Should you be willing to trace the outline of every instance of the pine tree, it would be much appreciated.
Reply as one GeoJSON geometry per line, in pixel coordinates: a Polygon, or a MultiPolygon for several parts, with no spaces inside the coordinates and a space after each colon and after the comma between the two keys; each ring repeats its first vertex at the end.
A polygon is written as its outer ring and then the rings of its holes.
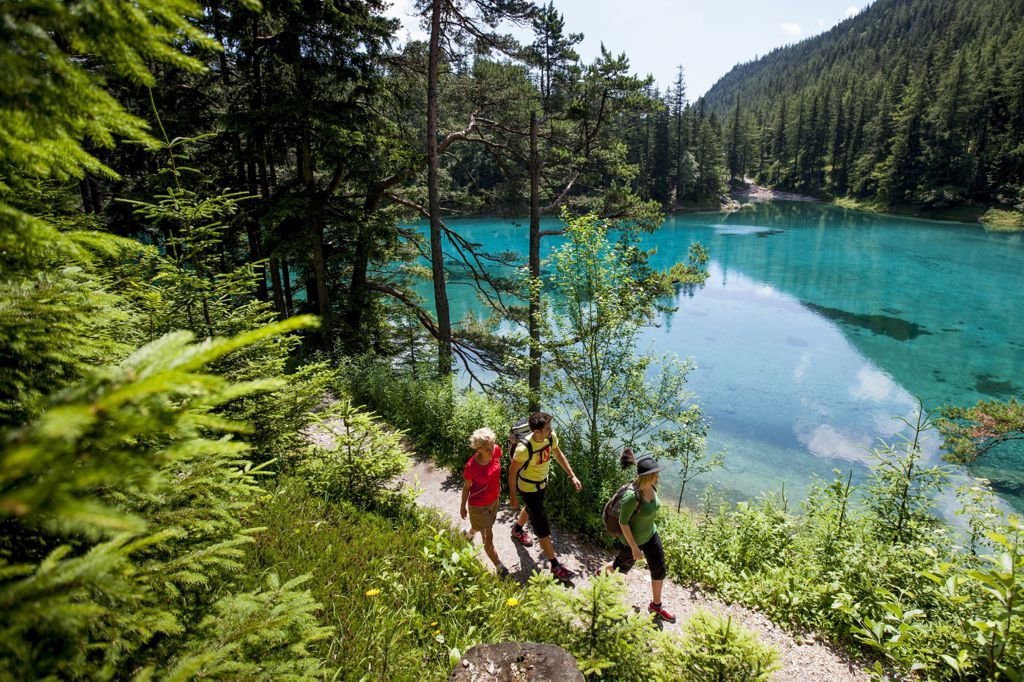
{"type": "MultiPolygon", "coordinates": [[[[259,498],[258,470],[245,458],[251,447],[239,438],[249,427],[230,415],[240,401],[287,386],[286,379],[254,371],[244,382],[227,379],[220,369],[249,364],[240,357],[267,357],[266,350],[313,321],[300,317],[272,327],[234,329],[233,336],[196,342],[190,332],[172,332],[138,348],[138,342],[170,324],[160,315],[141,325],[162,295],[160,279],[140,276],[157,255],[154,250],[92,230],[96,217],[76,218],[60,185],[87,173],[114,175],[90,150],[123,137],[153,145],[143,123],[101,87],[111,73],[153,84],[147,63],[197,69],[197,62],[181,53],[182,41],[212,45],[188,20],[199,12],[191,3],[141,1],[130,5],[83,0],[72,5],[5,3],[5,77],[18,84],[17,97],[3,100],[23,113],[0,116],[0,180],[4,185],[0,232],[0,354],[3,358],[0,472],[0,679],[107,679],[210,676],[261,679],[311,679],[321,663],[308,648],[329,632],[316,621],[314,602],[295,580],[254,591],[241,590],[233,577],[244,564],[244,546],[253,541],[253,531],[243,528],[242,513],[259,498]],[[32,184],[54,188],[46,210],[32,184]],[[37,149],[7,143],[13,134],[37,149]]],[[[195,322],[205,336],[217,323],[207,263],[200,257],[190,261],[187,298],[198,292],[195,322]]],[[[181,207],[183,194],[170,194],[167,199],[181,207]]]]}
{"type": "Polygon", "coordinates": [[[677,201],[686,194],[689,182],[689,176],[687,160],[689,141],[687,133],[689,129],[685,124],[684,115],[687,104],[684,70],[680,65],[677,69],[677,76],[672,88],[672,105],[671,109],[674,125],[674,192],[677,201]]]}

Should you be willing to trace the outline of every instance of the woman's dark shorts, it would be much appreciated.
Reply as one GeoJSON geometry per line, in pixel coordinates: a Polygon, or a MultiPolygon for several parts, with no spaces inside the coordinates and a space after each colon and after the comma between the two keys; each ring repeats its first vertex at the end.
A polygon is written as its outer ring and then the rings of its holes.
{"type": "MultiPolygon", "coordinates": [[[[650,539],[640,547],[647,562],[652,580],[664,580],[666,573],[664,553],[659,534],[656,532],[650,539]]],[[[627,573],[634,565],[631,548],[627,545],[620,549],[613,562],[613,567],[623,574],[627,573]]]]}
{"type": "Polygon", "coordinates": [[[522,499],[527,509],[532,529],[538,540],[550,536],[550,524],[544,508],[544,500],[545,490],[542,489],[536,492],[527,492],[519,491],[518,494],[522,499]]]}

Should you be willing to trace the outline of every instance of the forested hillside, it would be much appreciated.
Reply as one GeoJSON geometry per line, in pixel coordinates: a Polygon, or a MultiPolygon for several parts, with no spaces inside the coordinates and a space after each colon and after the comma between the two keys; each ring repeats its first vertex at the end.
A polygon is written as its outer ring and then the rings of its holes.
{"type": "Polygon", "coordinates": [[[769,185],[818,194],[866,198],[888,204],[954,205],[963,202],[1020,207],[1024,200],[1024,4],[1014,0],[878,0],[854,17],[846,20],[826,33],[733,68],[705,95],[706,107],[721,119],[730,176],[750,175],[769,185]]]}

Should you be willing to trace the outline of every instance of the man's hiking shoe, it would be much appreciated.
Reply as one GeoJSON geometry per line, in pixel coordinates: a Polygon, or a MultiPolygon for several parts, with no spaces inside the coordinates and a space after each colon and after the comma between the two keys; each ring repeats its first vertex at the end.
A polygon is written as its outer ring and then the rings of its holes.
{"type": "Polygon", "coordinates": [[[510,575],[508,568],[501,564],[496,570],[497,575],[500,577],[506,577],[510,575]]]}
{"type": "Polygon", "coordinates": [[[652,601],[649,605],[648,610],[656,618],[669,623],[676,623],[676,616],[660,605],[656,605],[652,601]]]}
{"type": "Polygon", "coordinates": [[[511,538],[525,547],[529,547],[533,545],[533,540],[528,532],[525,528],[521,531],[517,531],[513,528],[511,532],[511,538]]]}
{"type": "Polygon", "coordinates": [[[572,571],[561,564],[558,564],[551,569],[552,574],[557,580],[564,581],[571,580],[576,574],[572,571]]]}

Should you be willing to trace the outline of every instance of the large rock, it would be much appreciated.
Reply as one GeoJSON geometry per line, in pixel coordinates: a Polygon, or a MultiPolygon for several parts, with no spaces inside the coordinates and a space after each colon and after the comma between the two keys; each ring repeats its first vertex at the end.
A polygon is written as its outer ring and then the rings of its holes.
{"type": "Polygon", "coordinates": [[[546,681],[569,682],[583,682],[584,678],[572,656],[559,646],[547,644],[505,642],[498,644],[483,644],[472,647],[462,658],[450,675],[449,682],[541,682],[546,681]]]}

